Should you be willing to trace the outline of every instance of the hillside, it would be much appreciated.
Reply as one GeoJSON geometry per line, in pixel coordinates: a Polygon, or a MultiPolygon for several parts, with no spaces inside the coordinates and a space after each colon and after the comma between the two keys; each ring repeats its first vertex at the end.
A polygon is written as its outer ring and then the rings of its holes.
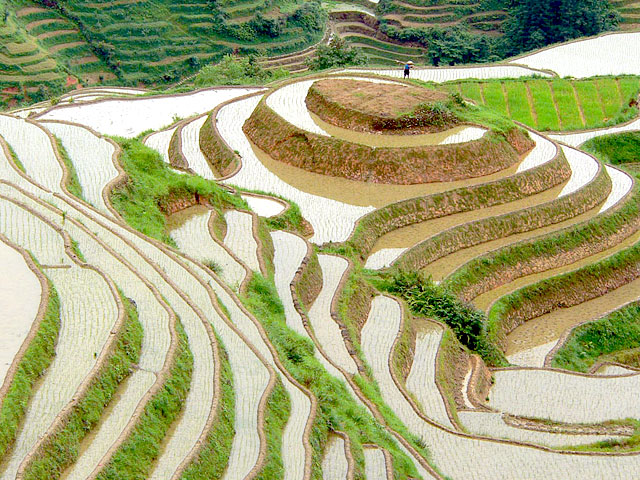
{"type": "Polygon", "coordinates": [[[494,65],[415,68],[407,81],[399,69],[354,68],[282,79],[266,88],[254,85],[216,86],[152,95],[149,89],[115,86],[90,88],[0,115],[0,267],[0,475],[0,480],[239,480],[489,480],[538,479],[625,480],[640,467],[640,177],[637,172],[640,124],[636,100],[640,86],[640,33],[621,33],[557,46],[494,65]]]}
{"type": "MultiPolygon", "coordinates": [[[[496,60],[495,54],[486,51],[490,43],[501,36],[504,23],[509,17],[502,0],[381,0],[378,4],[367,0],[352,0],[347,2],[274,0],[192,0],[185,2],[157,0],[0,0],[0,105],[12,105],[23,100],[36,101],[72,88],[77,84],[88,86],[104,84],[160,86],[174,84],[196,72],[204,65],[217,62],[227,53],[254,54],[263,58],[264,66],[271,68],[282,67],[292,72],[307,70],[306,61],[315,54],[315,45],[335,34],[346,39],[348,44],[361,49],[369,65],[393,66],[409,57],[418,64],[454,64],[496,60]],[[415,32],[421,29],[441,29],[443,33],[434,39],[415,32]],[[446,34],[453,28],[459,28],[462,33],[446,34]]],[[[620,29],[635,29],[639,24],[640,6],[632,0],[613,0],[622,18],[620,29]]]]}
{"type": "Polygon", "coordinates": [[[59,92],[74,77],[86,86],[106,82],[133,85],[138,83],[173,82],[196,71],[204,64],[217,61],[226,53],[253,53],[265,56],[300,50],[320,39],[325,31],[325,17],[315,4],[287,1],[223,0],[217,1],[197,0],[187,3],[164,0],[118,0],[87,2],[82,0],[56,1],[3,0],[0,4],[2,41],[0,61],[2,73],[0,86],[8,93],[6,88],[25,87],[32,93],[40,87],[49,92],[59,92]]]}

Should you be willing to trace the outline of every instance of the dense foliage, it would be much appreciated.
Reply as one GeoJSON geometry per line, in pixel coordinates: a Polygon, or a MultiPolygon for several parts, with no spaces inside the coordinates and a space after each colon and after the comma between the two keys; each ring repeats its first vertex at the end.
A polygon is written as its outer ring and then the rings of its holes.
{"type": "Polygon", "coordinates": [[[504,27],[507,54],[515,54],[543,47],[550,44],[561,42],[584,36],[591,36],[607,30],[613,29],[619,21],[618,15],[613,11],[608,0],[508,0],[508,5],[510,16],[504,27]]]}
{"type": "MultiPolygon", "coordinates": [[[[619,16],[612,8],[608,0],[493,0],[487,8],[505,8],[509,13],[509,18],[503,27],[504,36],[494,37],[470,31],[467,27],[460,25],[445,28],[425,27],[402,28],[382,22],[381,30],[391,38],[402,41],[418,43],[429,48],[428,55],[433,65],[450,65],[494,61],[534,49],[584,36],[595,35],[615,28],[619,21],[619,16]]],[[[382,2],[379,8],[381,12],[388,11],[390,2],[382,2]]]]}
{"type": "Polygon", "coordinates": [[[288,76],[288,72],[282,69],[268,70],[262,68],[253,56],[243,57],[228,55],[224,56],[220,63],[206,66],[200,70],[195,79],[194,82],[197,87],[201,87],[219,85],[259,85],[288,76]]]}
{"type": "MultiPolygon", "coordinates": [[[[317,1],[305,2],[290,14],[285,17],[274,18],[265,16],[260,10],[255,16],[246,22],[238,23],[229,22],[229,15],[222,9],[220,0],[208,0],[209,11],[215,20],[213,30],[216,34],[245,41],[254,41],[261,38],[268,39],[273,39],[282,35],[286,27],[302,27],[306,35],[312,35],[323,30],[328,16],[317,1]]],[[[266,2],[263,7],[271,3],[266,2]]]]}
{"type": "Polygon", "coordinates": [[[366,57],[359,49],[347,46],[345,40],[335,35],[328,45],[319,45],[316,51],[316,56],[309,60],[308,65],[313,70],[319,70],[337,67],[356,65],[361,65],[366,63],[366,57]]]}
{"type": "Polygon", "coordinates": [[[452,293],[435,284],[428,278],[417,272],[405,272],[401,271],[387,279],[382,285],[386,290],[405,299],[412,312],[418,315],[430,317],[443,322],[451,327],[459,341],[468,348],[479,353],[485,360],[492,364],[500,363],[502,356],[495,346],[486,339],[484,327],[486,319],[485,315],[471,305],[462,302],[452,293]]]}

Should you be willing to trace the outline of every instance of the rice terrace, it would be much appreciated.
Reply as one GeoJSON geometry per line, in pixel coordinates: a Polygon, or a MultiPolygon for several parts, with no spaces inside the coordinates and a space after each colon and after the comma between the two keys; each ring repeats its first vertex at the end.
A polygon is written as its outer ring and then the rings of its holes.
{"type": "Polygon", "coordinates": [[[318,3],[219,1],[168,4],[141,17],[147,33],[137,37],[125,14],[137,1],[104,2],[0,0],[2,110],[0,125],[0,480],[237,479],[337,480],[448,479],[640,479],[640,40],[636,2],[612,2],[621,14],[620,29],[499,58],[472,58],[467,62],[438,60],[413,37],[422,28],[466,28],[469,35],[508,36],[509,10],[500,2],[391,0],[318,3]],[[207,62],[220,62],[224,76],[240,66],[245,53],[252,81],[202,84],[207,62]],[[317,66],[331,48],[368,53],[369,63],[317,66]],[[313,28],[307,9],[322,9],[327,23],[313,28]],[[400,63],[415,61],[407,80],[400,63]]]}

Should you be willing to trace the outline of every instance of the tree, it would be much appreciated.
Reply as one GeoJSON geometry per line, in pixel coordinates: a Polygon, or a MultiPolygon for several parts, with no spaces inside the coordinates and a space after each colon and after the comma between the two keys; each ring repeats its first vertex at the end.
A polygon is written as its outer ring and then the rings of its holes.
{"type": "Polygon", "coordinates": [[[366,63],[366,58],[359,49],[347,46],[346,41],[335,34],[328,45],[319,45],[316,51],[316,56],[308,61],[309,67],[314,70],[318,70],[351,65],[361,65],[366,63]]]}
{"type": "Polygon", "coordinates": [[[507,6],[511,17],[505,24],[504,49],[506,55],[514,55],[522,52],[536,49],[551,44],[565,41],[583,36],[591,36],[616,27],[619,21],[619,16],[612,8],[608,0],[508,0],[507,6]]]}

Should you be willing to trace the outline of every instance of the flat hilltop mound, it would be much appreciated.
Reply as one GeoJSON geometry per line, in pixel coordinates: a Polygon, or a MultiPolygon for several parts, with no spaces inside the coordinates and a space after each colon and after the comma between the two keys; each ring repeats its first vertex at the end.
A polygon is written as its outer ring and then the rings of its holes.
{"type": "Polygon", "coordinates": [[[328,79],[316,82],[312,85],[306,98],[307,107],[324,121],[340,127],[356,131],[404,134],[434,132],[446,130],[458,124],[460,119],[442,105],[450,98],[447,92],[394,83],[390,84],[348,79],[328,79]]]}
{"type": "MultiPolygon", "coordinates": [[[[352,105],[365,105],[372,112],[375,97],[386,106],[384,112],[396,115],[386,120],[411,132],[420,121],[427,132],[432,128],[448,131],[453,124],[462,127],[462,131],[437,142],[431,141],[432,133],[422,136],[423,143],[407,146],[371,146],[351,138],[326,135],[295,124],[296,115],[285,119],[269,106],[273,91],[263,98],[243,126],[244,133],[259,148],[275,160],[315,173],[374,183],[397,184],[417,184],[460,180],[494,174],[515,164],[535,145],[527,133],[509,120],[484,107],[466,103],[459,95],[448,95],[422,87],[408,87],[401,83],[395,85],[363,80],[360,90],[353,89],[360,83],[353,80],[327,79],[314,83],[305,97],[307,103],[316,106],[309,109],[326,117],[332,111],[331,118],[351,119],[363,127],[366,117],[373,123],[384,118],[346,107],[336,102],[325,102],[320,94],[310,93],[319,86],[336,94],[331,99],[340,97],[349,98],[352,105]],[[415,108],[409,115],[398,113],[403,110],[392,104],[392,98],[403,98],[403,108],[415,108]],[[360,104],[358,100],[362,92],[368,92],[371,100],[360,104]]],[[[375,136],[370,133],[356,132],[360,137],[375,136]]],[[[385,135],[374,135],[379,138],[385,135]]]]}

